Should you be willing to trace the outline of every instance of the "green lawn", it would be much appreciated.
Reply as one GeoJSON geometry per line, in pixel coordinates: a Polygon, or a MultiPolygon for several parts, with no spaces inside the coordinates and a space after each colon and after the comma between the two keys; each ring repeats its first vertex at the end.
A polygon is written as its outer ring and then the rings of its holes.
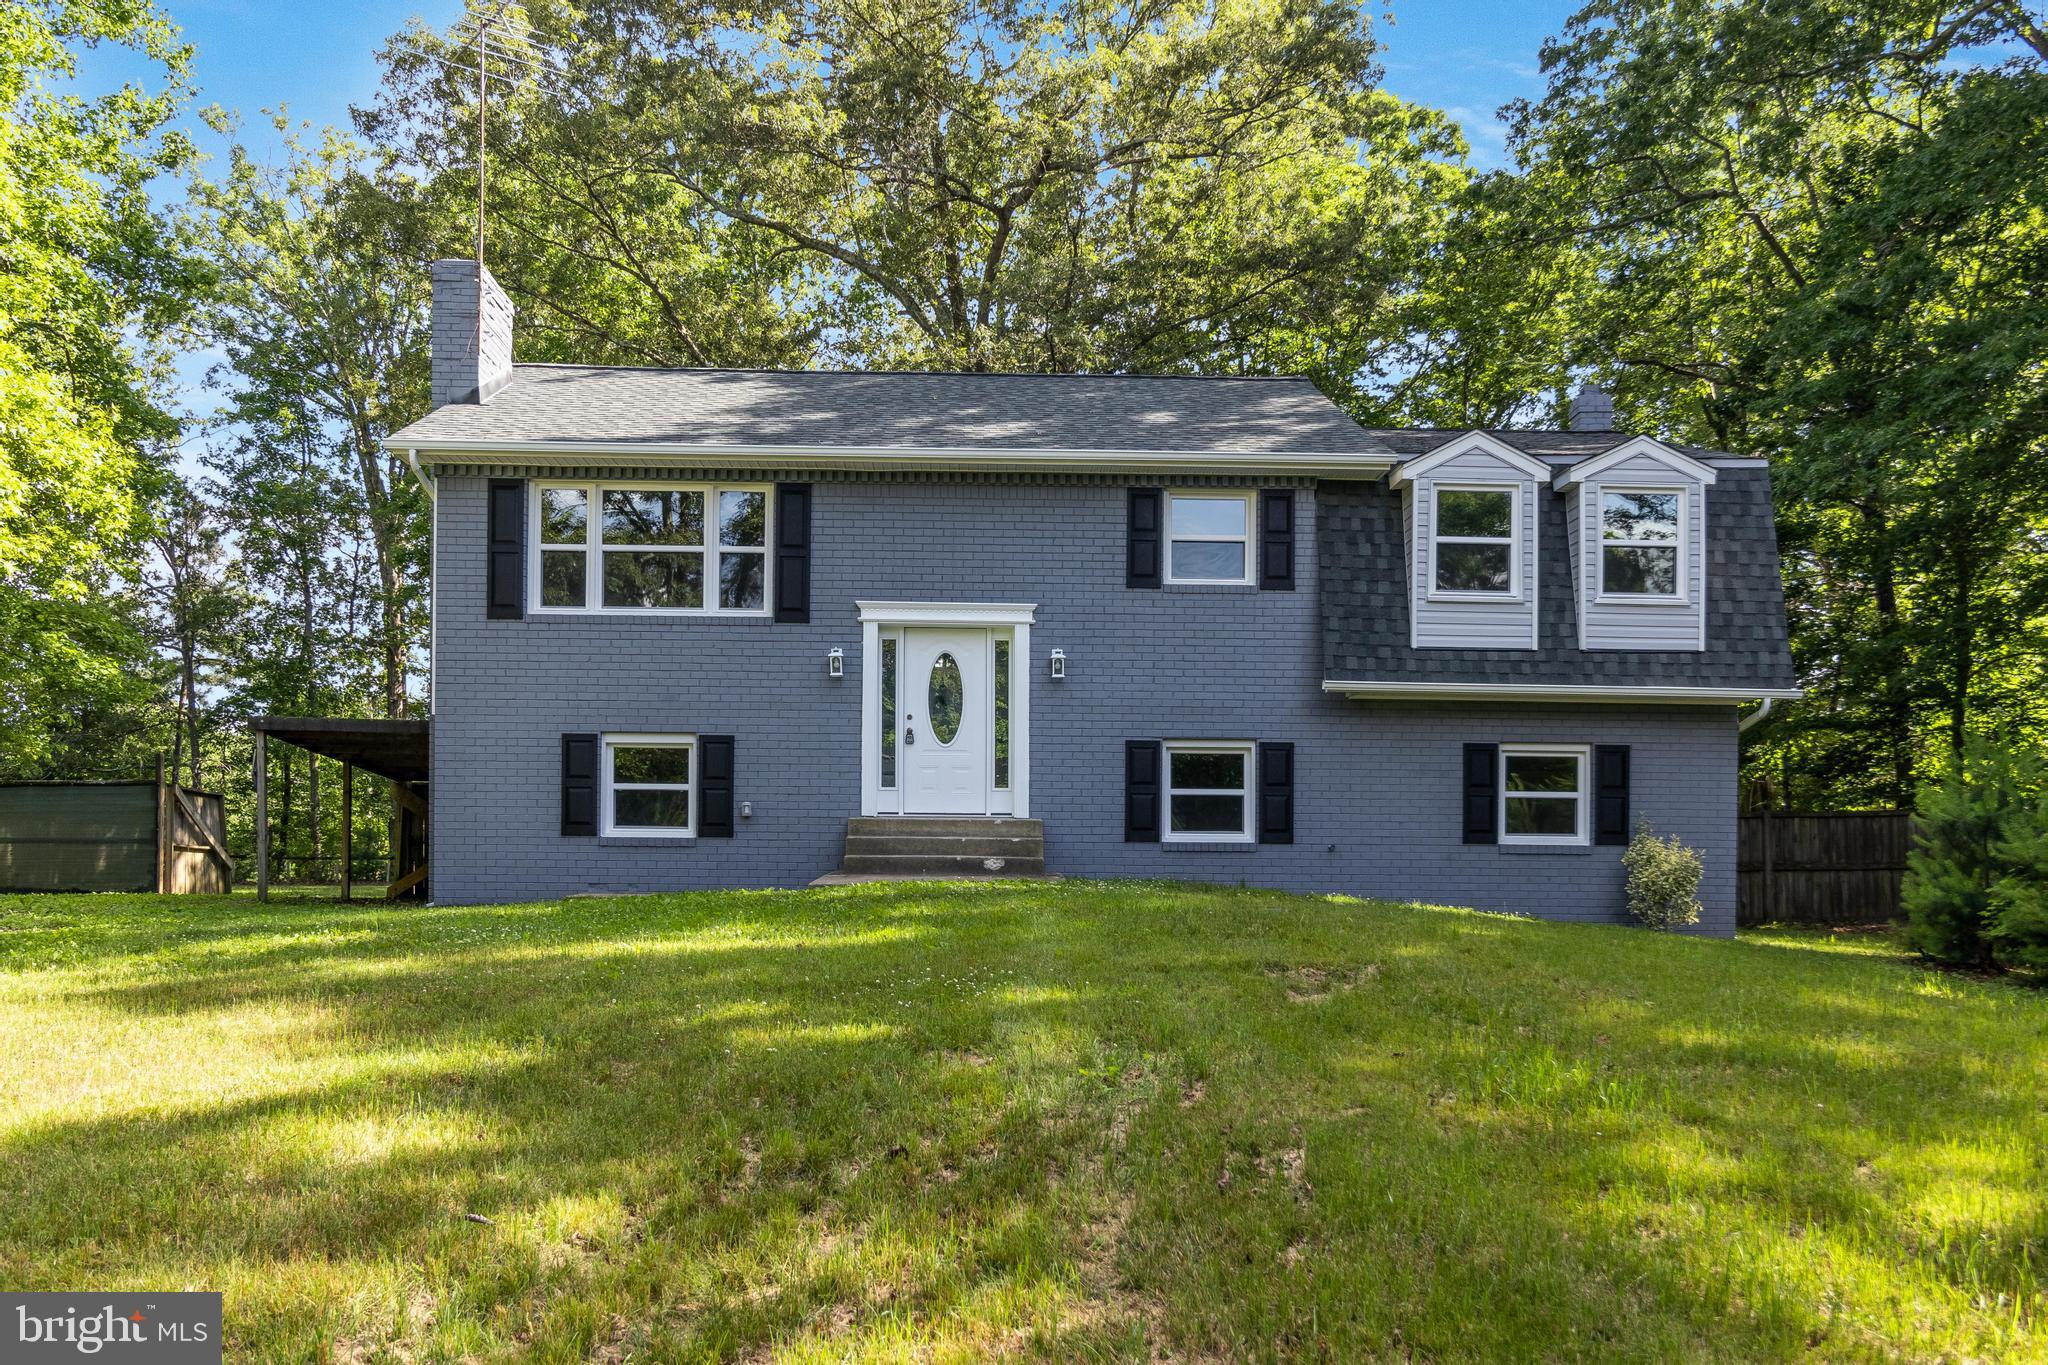
{"type": "Polygon", "coordinates": [[[1880,938],[1768,932],[1730,943],[1232,889],[1070,882],[684,895],[454,910],[134,897],[0,898],[0,1287],[221,1288],[231,1359],[306,1361],[1058,1358],[2012,1358],[2048,1353],[2048,992],[1923,971],[1880,938]]]}

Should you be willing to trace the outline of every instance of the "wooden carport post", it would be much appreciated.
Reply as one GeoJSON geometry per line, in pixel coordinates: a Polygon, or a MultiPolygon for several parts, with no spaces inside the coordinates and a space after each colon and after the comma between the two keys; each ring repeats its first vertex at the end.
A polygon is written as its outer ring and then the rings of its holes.
{"type": "Polygon", "coordinates": [[[341,862],[340,899],[345,902],[351,899],[352,819],[352,781],[353,765],[344,758],[342,771],[341,802],[343,808],[341,827],[341,862]]]}
{"type": "Polygon", "coordinates": [[[259,727],[254,733],[253,776],[256,803],[255,832],[257,871],[257,893],[259,901],[267,901],[269,888],[269,830],[267,804],[267,733],[259,727]]]}

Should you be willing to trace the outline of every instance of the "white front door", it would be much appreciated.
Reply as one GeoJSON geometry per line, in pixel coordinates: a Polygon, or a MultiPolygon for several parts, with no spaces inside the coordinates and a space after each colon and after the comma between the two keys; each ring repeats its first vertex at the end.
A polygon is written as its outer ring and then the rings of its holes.
{"type": "Polygon", "coordinates": [[[907,628],[903,631],[905,672],[902,691],[901,744],[904,772],[904,810],[906,814],[985,814],[989,811],[990,685],[988,676],[989,634],[985,629],[907,628]]]}

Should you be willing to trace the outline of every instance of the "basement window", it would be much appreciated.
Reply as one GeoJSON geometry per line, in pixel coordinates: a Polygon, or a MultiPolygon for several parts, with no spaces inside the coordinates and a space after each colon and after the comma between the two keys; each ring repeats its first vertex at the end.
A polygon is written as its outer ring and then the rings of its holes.
{"type": "Polygon", "coordinates": [[[1254,837],[1250,780],[1254,747],[1249,741],[1171,741],[1165,744],[1167,827],[1161,836],[1165,841],[1250,842],[1254,837]]]}
{"type": "Polygon", "coordinates": [[[604,740],[603,789],[604,834],[610,835],[688,837],[694,834],[695,740],[688,735],[607,735],[604,740]]]}
{"type": "Polygon", "coordinates": [[[1588,841],[1586,792],[1589,751],[1585,746],[1549,746],[1529,744],[1504,744],[1500,746],[1500,842],[1506,844],[1584,844],[1588,841]]]}

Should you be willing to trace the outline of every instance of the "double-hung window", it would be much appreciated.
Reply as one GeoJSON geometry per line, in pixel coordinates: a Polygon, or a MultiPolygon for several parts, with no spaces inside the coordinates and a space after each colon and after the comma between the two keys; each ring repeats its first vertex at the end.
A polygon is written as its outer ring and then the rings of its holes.
{"type": "Polygon", "coordinates": [[[1500,842],[1511,844],[1586,844],[1588,837],[1588,778],[1589,752],[1586,746],[1522,744],[1502,744],[1500,748],[1500,842]]]}
{"type": "Polygon", "coordinates": [[[768,490],[764,488],[636,483],[545,483],[537,486],[535,597],[539,609],[763,614],[767,609],[768,490]]]}
{"type": "Polygon", "coordinates": [[[1518,594],[1517,553],[1519,488],[1434,486],[1431,549],[1432,563],[1431,590],[1432,594],[1512,597],[1518,594]]]}
{"type": "Polygon", "coordinates": [[[1678,489],[1601,490],[1601,594],[1608,596],[1661,598],[1680,598],[1680,548],[1683,543],[1685,495],[1678,489]]]}
{"type": "Polygon", "coordinates": [[[606,735],[603,743],[603,809],[605,834],[682,837],[694,835],[695,739],[686,735],[606,735]]]}
{"type": "Polygon", "coordinates": [[[1197,492],[1168,493],[1168,561],[1166,581],[1172,583],[1250,584],[1251,580],[1250,534],[1252,495],[1244,492],[1218,490],[1197,492]]]}
{"type": "Polygon", "coordinates": [[[1165,746],[1167,825],[1161,837],[1168,841],[1249,842],[1255,837],[1251,783],[1253,743],[1241,741],[1168,741],[1165,746]]]}

